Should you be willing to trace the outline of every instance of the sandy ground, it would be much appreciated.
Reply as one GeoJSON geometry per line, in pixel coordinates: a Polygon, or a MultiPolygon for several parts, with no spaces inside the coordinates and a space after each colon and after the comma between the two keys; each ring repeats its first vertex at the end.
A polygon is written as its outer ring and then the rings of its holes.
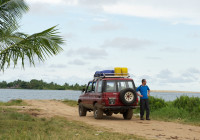
{"type": "Polygon", "coordinates": [[[132,120],[123,120],[123,119],[122,115],[118,114],[119,115],[114,115],[111,117],[103,116],[105,117],[101,120],[96,120],[93,118],[93,114],[92,112],[88,112],[86,117],[79,117],[78,112],[78,108],[76,107],[71,107],[58,101],[48,100],[26,100],[26,102],[31,105],[29,106],[21,107],[21,108],[29,110],[29,113],[35,116],[43,117],[47,117],[60,116],[65,117],[69,120],[74,120],[84,122],[90,125],[100,127],[104,127],[110,129],[111,131],[137,135],[142,136],[148,139],[160,139],[164,140],[168,139],[189,140],[200,140],[200,127],[170,122],[157,121],[153,120],[149,121],[142,121],[137,118],[133,117],[132,120]],[[34,110],[35,109],[40,109],[40,111],[34,110]]]}

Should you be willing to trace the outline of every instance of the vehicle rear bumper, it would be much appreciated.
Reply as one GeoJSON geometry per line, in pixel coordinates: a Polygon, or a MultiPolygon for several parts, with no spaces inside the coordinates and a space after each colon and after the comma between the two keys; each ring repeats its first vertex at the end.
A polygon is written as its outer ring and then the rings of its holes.
{"type": "Polygon", "coordinates": [[[135,109],[141,107],[139,106],[103,106],[103,109],[114,110],[118,110],[131,109],[135,109]]]}

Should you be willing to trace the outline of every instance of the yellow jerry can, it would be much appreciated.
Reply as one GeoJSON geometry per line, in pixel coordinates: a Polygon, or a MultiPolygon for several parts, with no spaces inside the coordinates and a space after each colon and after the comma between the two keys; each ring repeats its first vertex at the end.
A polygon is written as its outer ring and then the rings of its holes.
{"type": "Polygon", "coordinates": [[[121,75],[122,71],[122,68],[120,67],[116,67],[114,68],[115,76],[121,76],[122,74],[121,75]]]}
{"type": "Polygon", "coordinates": [[[128,76],[128,68],[124,67],[122,68],[121,69],[123,74],[121,75],[125,76],[128,76]]]}

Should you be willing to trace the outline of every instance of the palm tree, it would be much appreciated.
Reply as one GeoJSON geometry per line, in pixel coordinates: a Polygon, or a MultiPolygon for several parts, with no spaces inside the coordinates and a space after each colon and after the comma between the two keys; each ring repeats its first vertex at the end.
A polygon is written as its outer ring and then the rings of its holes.
{"type": "Polygon", "coordinates": [[[25,2],[24,0],[0,0],[0,71],[4,71],[5,67],[7,67],[7,68],[12,64],[16,66],[19,59],[21,64],[24,69],[24,64],[25,60],[29,61],[30,65],[34,65],[35,63],[35,59],[37,59],[42,62],[46,60],[48,58],[47,57],[55,55],[62,51],[61,45],[65,42],[64,41],[62,37],[58,35],[59,33],[55,26],[41,32],[30,35],[19,32],[18,31],[19,26],[17,22],[22,16],[22,15],[29,10],[28,6],[25,2]]]}

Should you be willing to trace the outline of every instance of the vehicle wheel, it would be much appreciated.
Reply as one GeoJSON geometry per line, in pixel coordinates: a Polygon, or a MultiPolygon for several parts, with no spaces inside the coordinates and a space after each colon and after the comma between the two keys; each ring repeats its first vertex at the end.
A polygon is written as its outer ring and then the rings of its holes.
{"type": "Polygon", "coordinates": [[[93,110],[94,114],[94,118],[97,119],[102,119],[103,117],[103,110],[97,107],[97,104],[95,104],[94,107],[94,112],[93,110]]]}
{"type": "Polygon", "coordinates": [[[123,113],[123,116],[125,120],[131,120],[133,115],[133,110],[132,109],[128,109],[127,111],[123,113]]]}
{"type": "Polygon", "coordinates": [[[80,102],[79,104],[79,116],[86,116],[87,112],[87,110],[80,102]]]}
{"type": "Polygon", "coordinates": [[[129,88],[127,88],[125,89],[120,91],[120,99],[124,105],[131,105],[135,103],[137,98],[137,94],[136,93],[133,89],[129,88]]]}
{"type": "Polygon", "coordinates": [[[107,111],[106,116],[112,116],[113,113],[112,112],[108,112],[107,111]]]}

